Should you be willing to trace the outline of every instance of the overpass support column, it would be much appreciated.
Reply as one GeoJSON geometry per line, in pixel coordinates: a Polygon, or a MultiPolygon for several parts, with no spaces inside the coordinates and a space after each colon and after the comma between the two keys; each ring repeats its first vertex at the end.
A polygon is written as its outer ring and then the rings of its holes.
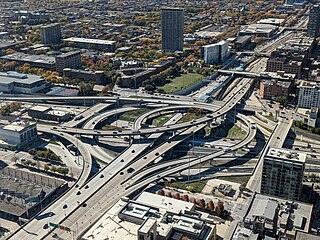
{"type": "Polygon", "coordinates": [[[94,136],[93,137],[93,138],[95,141],[99,141],[99,137],[100,136],[96,135],[94,136]]]}
{"type": "Polygon", "coordinates": [[[213,120],[209,120],[208,122],[207,120],[207,127],[211,128],[211,127],[213,120]]]}
{"type": "Polygon", "coordinates": [[[116,107],[120,106],[119,105],[119,95],[116,99],[116,107]]]}
{"type": "Polygon", "coordinates": [[[176,133],[176,131],[173,131],[172,133],[172,137],[175,137],[176,133]]]}

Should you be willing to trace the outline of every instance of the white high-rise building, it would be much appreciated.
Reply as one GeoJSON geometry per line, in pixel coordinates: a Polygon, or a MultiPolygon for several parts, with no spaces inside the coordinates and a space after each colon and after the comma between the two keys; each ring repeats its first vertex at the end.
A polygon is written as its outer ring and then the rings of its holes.
{"type": "Polygon", "coordinates": [[[299,92],[298,97],[298,107],[301,108],[305,108],[310,109],[313,107],[319,108],[320,87],[319,83],[315,82],[303,81],[301,81],[298,87],[299,92]]]}
{"type": "Polygon", "coordinates": [[[205,64],[215,64],[224,62],[227,58],[229,54],[228,47],[228,42],[226,41],[220,41],[220,42],[213,44],[202,46],[202,57],[205,62],[205,64]]]}

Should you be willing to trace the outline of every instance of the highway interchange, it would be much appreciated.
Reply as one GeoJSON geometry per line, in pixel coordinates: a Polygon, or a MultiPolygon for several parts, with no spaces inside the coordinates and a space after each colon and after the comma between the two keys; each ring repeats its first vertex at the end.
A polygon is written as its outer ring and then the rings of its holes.
{"type": "MultiPolygon", "coordinates": [[[[188,101],[175,99],[170,99],[166,97],[157,99],[153,98],[126,98],[106,99],[118,104],[122,101],[139,104],[100,113],[95,113],[92,118],[84,120],[83,128],[76,127],[79,123],[67,124],[60,126],[55,126],[48,124],[38,124],[39,131],[55,135],[66,140],[79,148],[79,151],[83,158],[83,168],[81,176],[69,191],[43,211],[21,229],[12,235],[11,239],[27,239],[31,236],[35,239],[43,239],[55,233],[63,239],[68,239],[68,233],[48,227],[48,221],[69,226],[79,236],[85,229],[98,220],[102,213],[111,207],[115,201],[136,191],[155,181],[172,174],[180,172],[196,165],[201,161],[203,163],[219,157],[225,154],[227,150],[221,150],[190,161],[178,159],[154,164],[162,155],[194,134],[227,114],[250,91],[253,80],[244,78],[239,85],[222,100],[211,103],[204,103],[193,100],[188,101]],[[100,136],[130,136],[130,146],[112,161],[107,161],[108,165],[94,176],[88,179],[92,165],[92,156],[97,156],[79,139],[75,137],[79,135],[86,137],[93,137],[92,141],[97,141],[100,136]],[[125,111],[136,109],[144,104],[154,109],[138,117],[134,123],[134,128],[130,130],[121,130],[107,131],[94,129],[97,124],[107,118],[125,111]],[[146,128],[141,126],[144,120],[168,110],[179,110],[163,126],[146,128]],[[177,123],[183,116],[182,111],[189,108],[205,110],[209,112],[202,117],[187,122],[177,123]],[[150,148],[155,141],[161,139],[161,143],[147,152],[145,150],[150,148]],[[170,133],[168,138],[162,138],[163,133],[170,133]],[[151,165],[154,167],[146,167],[151,165]]],[[[256,128],[250,128],[250,121],[243,116],[242,118],[247,134],[243,140],[231,146],[227,151],[231,152],[246,146],[253,140],[256,134],[256,128]]],[[[40,100],[39,99],[18,99],[24,101],[40,100]]],[[[4,100],[18,100],[15,98],[7,98],[4,100]]],[[[50,100],[41,97],[41,101],[50,100]]]]}
{"type": "MultiPolygon", "coordinates": [[[[173,159],[162,161],[164,154],[188,139],[204,128],[216,128],[231,113],[236,113],[235,109],[244,108],[242,102],[252,90],[254,81],[249,78],[238,78],[239,83],[221,99],[208,103],[201,102],[192,97],[184,96],[145,96],[125,97],[121,96],[113,97],[86,97],[86,102],[95,101],[101,102],[93,106],[71,121],[61,125],[43,124],[38,124],[38,131],[63,139],[76,147],[82,157],[82,170],[80,176],[70,189],[30,221],[11,235],[8,239],[50,239],[54,237],[58,239],[72,239],[80,236],[91,226],[118,200],[122,197],[129,196],[154,182],[202,164],[217,160],[215,167],[231,162],[235,158],[227,158],[223,156],[248,147],[257,136],[263,134],[268,138],[264,148],[258,159],[248,186],[253,191],[259,191],[259,181],[261,174],[262,159],[268,146],[282,147],[291,127],[292,121],[284,118],[277,123],[262,121],[255,117],[243,115],[239,113],[234,115],[242,125],[246,133],[245,137],[241,140],[217,151],[198,157],[173,159]],[[96,127],[108,119],[123,113],[141,108],[149,108],[149,111],[139,116],[135,121],[131,129],[100,130],[96,127]],[[103,137],[129,138],[129,146],[115,158],[95,144],[103,137]],[[154,127],[146,127],[143,123],[155,116],[159,116],[168,111],[175,112],[162,126],[154,127]],[[183,118],[184,112],[189,109],[197,109],[206,112],[202,117],[188,121],[179,122],[183,118]],[[105,163],[107,165],[92,176],[92,171],[94,159],[105,163]],[[73,231],[67,232],[47,226],[49,222],[57,223],[68,227],[73,231]],[[84,137],[90,141],[83,142],[84,137]],[[267,129],[272,130],[271,134],[267,129]]],[[[68,97],[24,96],[0,96],[0,100],[9,101],[57,103],[77,101],[82,102],[84,97],[68,97]]],[[[263,49],[267,53],[287,39],[290,32],[285,34],[263,49]]]]}

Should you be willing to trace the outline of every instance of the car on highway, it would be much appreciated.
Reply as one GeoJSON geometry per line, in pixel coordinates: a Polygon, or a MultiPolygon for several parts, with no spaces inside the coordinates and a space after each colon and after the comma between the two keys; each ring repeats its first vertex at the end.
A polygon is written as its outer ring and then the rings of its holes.
{"type": "Polygon", "coordinates": [[[223,148],[223,151],[226,152],[230,152],[231,150],[231,148],[230,147],[227,147],[223,148]]]}
{"type": "Polygon", "coordinates": [[[130,132],[135,133],[139,133],[139,129],[132,129],[132,131],[130,132]]]}

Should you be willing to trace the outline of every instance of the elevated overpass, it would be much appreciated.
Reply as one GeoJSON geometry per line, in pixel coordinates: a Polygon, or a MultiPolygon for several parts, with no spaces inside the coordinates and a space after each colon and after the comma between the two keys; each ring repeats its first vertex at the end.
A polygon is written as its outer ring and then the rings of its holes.
{"type": "Polygon", "coordinates": [[[251,191],[260,192],[261,186],[261,181],[263,166],[263,160],[270,147],[281,148],[283,145],[285,141],[293,122],[293,120],[292,119],[288,120],[284,118],[280,118],[265,146],[262,151],[255,168],[253,173],[247,185],[247,188],[251,190],[251,191]]]}
{"type": "MultiPolygon", "coordinates": [[[[69,132],[76,134],[93,135],[98,136],[106,133],[112,135],[122,134],[137,135],[148,134],[150,139],[141,146],[142,142],[135,141],[127,150],[96,175],[90,180],[81,186],[77,186],[75,191],[65,199],[57,201],[58,206],[53,210],[54,218],[50,214],[45,217],[40,216],[38,221],[33,220],[8,239],[43,239],[50,236],[51,230],[45,225],[50,221],[67,225],[75,229],[79,224],[79,229],[84,229],[89,226],[107,209],[118,199],[134,189],[138,189],[145,184],[161,178],[164,176],[184,170],[188,168],[189,164],[184,164],[171,168],[166,172],[161,172],[161,174],[138,183],[135,188],[126,189],[120,183],[124,176],[128,177],[134,174],[129,170],[133,160],[137,158],[141,152],[164,132],[168,132],[176,131],[180,133],[186,132],[177,142],[188,136],[193,132],[205,125],[208,121],[228,113],[250,89],[252,83],[252,79],[244,79],[242,86],[238,88],[229,95],[223,103],[225,105],[219,107],[208,104],[191,101],[189,102],[184,101],[183,103],[190,107],[211,109],[212,114],[199,119],[184,123],[177,124],[175,123],[178,119],[176,115],[167,126],[156,128],[143,128],[136,131],[123,133],[119,131],[113,132],[93,130],[91,129],[79,129],[63,127],[65,131],[58,134],[63,137],[69,132]]],[[[255,130],[250,128],[246,138],[241,142],[230,148],[230,151],[234,151],[250,143],[255,134],[255,130]]],[[[181,105],[181,101],[177,100],[139,99],[126,98],[131,101],[136,102],[151,102],[163,104],[165,102],[181,105]]],[[[152,153],[151,159],[160,155],[160,152],[169,150],[168,146],[164,145],[160,148],[152,153]]],[[[144,166],[149,162],[144,157],[139,160],[137,167],[144,166]]],[[[57,131],[58,127],[46,125],[43,131],[57,131]]],[[[220,155],[216,153],[202,158],[202,161],[206,161],[220,155]]],[[[167,143],[174,143],[170,139],[167,143]]],[[[219,154],[226,154],[223,150],[219,154]]],[[[62,231],[56,230],[59,234],[60,235],[62,231]]],[[[191,164],[197,165],[198,161],[191,164]]]]}
{"type": "MultiPolygon", "coordinates": [[[[101,130],[83,129],[63,127],[59,127],[53,126],[53,130],[75,134],[95,136],[120,136],[143,135],[149,135],[155,133],[165,132],[170,131],[174,131],[194,126],[211,121],[228,113],[246,94],[249,90],[253,82],[252,79],[245,79],[242,88],[237,89],[237,91],[231,93],[230,96],[223,106],[217,108],[216,104],[211,104],[196,102],[184,102],[187,106],[195,108],[204,109],[212,112],[213,113],[201,118],[187,122],[181,123],[177,123],[172,125],[168,125],[155,128],[148,128],[129,130],[125,130],[109,131],[101,130]]],[[[165,102],[170,104],[171,102],[175,104],[182,102],[175,100],[169,101],[170,100],[162,101],[155,100],[156,102],[161,103],[165,102]]],[[[153,101],[153,99],[140,99],[146,102],[153,101]]],[[[219,101],[220,105],[222,103],[219,101]]],[[[133,98],[129,98],[130,100],[133,98]]]]}

